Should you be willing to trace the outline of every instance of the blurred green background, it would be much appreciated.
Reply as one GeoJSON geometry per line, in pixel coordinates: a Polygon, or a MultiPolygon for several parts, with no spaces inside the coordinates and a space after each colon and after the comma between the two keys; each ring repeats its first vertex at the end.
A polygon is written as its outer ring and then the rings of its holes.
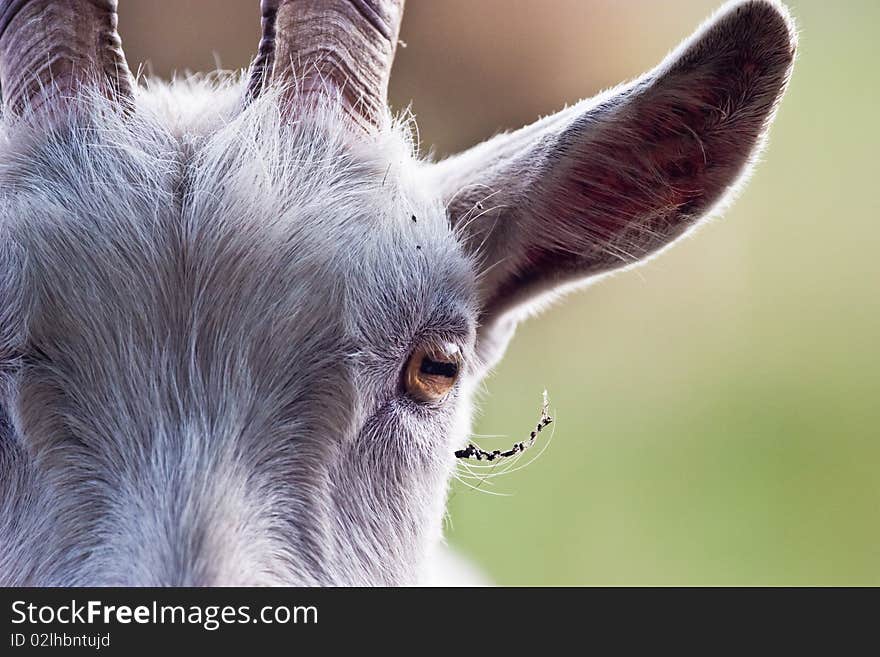
{"type": "MultiPolygon", "coordinates": [[[[574,295],[521,327],[503,363],[486,383],[475,433],[508,436],[480,441],[488,448],[505,447],[528,432],[537,418],[542,388],[548,388],[556,421],[551,445],[537,460],[517,472],[453,487],[447,530],[451,542],[501,584],[880,584],[880,257],[880,215],[875,184],[880,138],[877,126],[880,4],[874,0],[791,0],[790,5],[801,30],[799,58],[761,166],[731,211],[657,260],[574,295]]],[[[502,129],[512,129],[650,68],[720,4],[712,0],[541,0],[408,0],[391,92],[393,106],[415,111],[423,145],[441,155],[464,148],[502,129]]],[[[216,60],[229,69],[247,65],[259,34],[257,0],[124,0],[120,29],[131,62],[150,60],[155,73],[166,76],[176,69],[211,70],[216,60]]]]}

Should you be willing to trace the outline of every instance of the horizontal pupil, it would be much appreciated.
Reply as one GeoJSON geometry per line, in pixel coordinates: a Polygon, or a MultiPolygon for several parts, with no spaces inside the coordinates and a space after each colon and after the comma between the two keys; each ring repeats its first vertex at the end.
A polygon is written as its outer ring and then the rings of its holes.
{"type": "Polygon", "coordinates": [[[423,357],[420,366],[420,372],[429,375],[437,375],[449,378],[455,378],[458,372],[458,365],[450,362],[443,362],[435,361],[427,357],[423,357]]]}

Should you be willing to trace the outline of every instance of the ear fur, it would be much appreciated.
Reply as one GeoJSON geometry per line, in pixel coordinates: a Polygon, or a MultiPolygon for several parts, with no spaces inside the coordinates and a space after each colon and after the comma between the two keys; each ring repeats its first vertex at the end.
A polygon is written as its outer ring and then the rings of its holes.
{"type": "Polygon", "coordinates": [[[429,174],[446,199],[450,220],[481,270],[482,342],[505,343],[507,338],[486,335],[496,329],[508,335],[518,313],[543,296],[580,284],[601,273],[638,262],[679,238],[716,207],[745,175],[759,153],[791,73],[797,41],[792,19],[783,5],[773,0],[739,0],[729,3],[657,67],[635,81],[578,104],[513,133],[502,134],[463,153],[431,166],[429,174]]]}

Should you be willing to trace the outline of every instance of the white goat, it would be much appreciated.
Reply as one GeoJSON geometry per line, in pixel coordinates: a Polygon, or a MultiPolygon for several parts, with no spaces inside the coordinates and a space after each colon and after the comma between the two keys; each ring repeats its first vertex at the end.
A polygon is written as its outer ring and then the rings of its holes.
{"type": "Polygon", "coordinates": [[[796,38],[788,12],[774,0],[733,1],[654,70],[634,81],[436,164],[417,160],[408,124],[391,119],[385,96],[404,0],[263,0],[263,39],[249,75],[223,82],[134,83],[116,32],[116,0],[7,0],[0,2],[0,80],[3,102],[0,144],[0,585],[402,584],[419,582],[438,543],[455,451],[467,441],[472,389],[503,353],[519,319],[549,297],[646,258],[681,236],[728,199],[759,151],[792,69],[796,38]]]}

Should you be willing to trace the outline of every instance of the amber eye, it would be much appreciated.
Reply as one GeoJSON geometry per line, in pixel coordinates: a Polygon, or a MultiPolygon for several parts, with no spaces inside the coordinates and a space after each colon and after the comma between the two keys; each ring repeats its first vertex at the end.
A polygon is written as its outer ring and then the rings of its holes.
{"type": "Polygon", "coordinates": [[[407,393],[416,400],[423,402],[437,402],[443,399],[453,387],[458,377],[461,363],[460,352],[456,345],[450,343],[440,347],[434,346],[417,348],[411,355],[405,369],[403,382],[407,393]]]}

